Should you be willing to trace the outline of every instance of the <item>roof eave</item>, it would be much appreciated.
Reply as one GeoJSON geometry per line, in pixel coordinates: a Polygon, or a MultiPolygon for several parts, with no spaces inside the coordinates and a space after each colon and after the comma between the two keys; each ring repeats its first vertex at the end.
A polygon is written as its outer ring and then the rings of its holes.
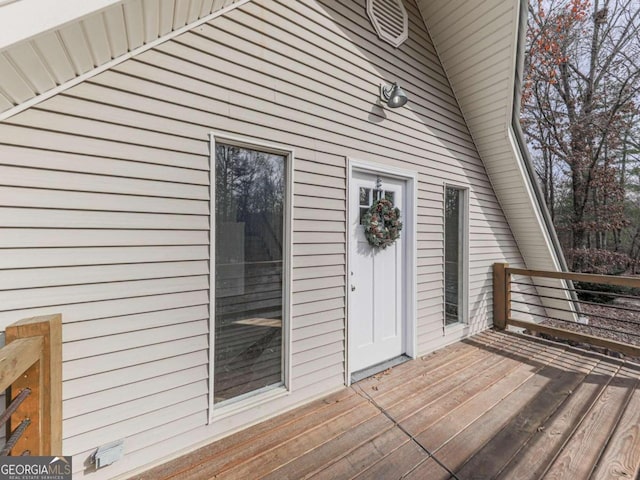
{"type": "Polygon", "coordinates": [[[0,6],[0,51],[34,36],[60,27],[69,23],[107,8],[123,0],[56,0],[56,9],[47,8],[45,16],[43,12],[43,6],[50,4],[51,0],[19,0],[0,6]]]}
{"type": "Polygon", "coordinates": [[[528,0],[520,0],[517,37],[515,71],[513,88],[514,92],[511,125],[528,177],[529,182],[536,197],[538,206],[542,218],[559,266],[561,270],[568,271],[568,266],[548,208],[542,191],[536,177],[535,168],[526,144],[526,140],[520,122],[520,110],[524,69],[524,59],[526,47],[527,14],[528,0]]]}

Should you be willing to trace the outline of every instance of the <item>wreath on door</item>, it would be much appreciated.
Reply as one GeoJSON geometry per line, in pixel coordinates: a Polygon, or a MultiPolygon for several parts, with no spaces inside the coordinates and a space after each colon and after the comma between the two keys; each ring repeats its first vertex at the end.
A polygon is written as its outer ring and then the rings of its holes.
{"type": "Polygon", "coordinates": [[[402,223],[400,220],[400,210],[385,198],[381,198],[373,203],[362,219],[362,223],[364,226],[365,237],[371,246],[385,248],[393,244],[400,236],[400,232],[402,229],[402,223]]]}

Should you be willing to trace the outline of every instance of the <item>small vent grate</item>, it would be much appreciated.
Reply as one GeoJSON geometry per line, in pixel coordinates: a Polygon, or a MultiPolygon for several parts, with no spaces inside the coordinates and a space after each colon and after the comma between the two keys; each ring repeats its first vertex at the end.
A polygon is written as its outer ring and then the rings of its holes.
{"type": "Polygon", "coordinates": [[[408,22],[407,13],[401,0],[367,0],[367,13],[379,37],[395,47],[399,46],[407,39],[408,33],[408,22]]]}

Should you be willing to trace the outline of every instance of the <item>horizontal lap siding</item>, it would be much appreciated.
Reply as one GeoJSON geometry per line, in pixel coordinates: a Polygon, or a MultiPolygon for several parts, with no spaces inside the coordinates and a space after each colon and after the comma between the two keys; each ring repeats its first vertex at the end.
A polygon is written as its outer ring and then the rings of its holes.
{"type": "Polygon", "coordinates": [[[406,2],[410,17],[410,37],[397,51],[377,38],[365,13],[364,1],[259,1],[250,3],[121,64],[0,124],[0,269],[0,326],[35,314],[61,312],[64,320],[64,450],[74,455],[77,474],[96,446],[126,436],[126,458],[91,477],[106,478],[158,459],[335,388],[344,383],[346,243],[346,157],[351,157],[411,170],[418,173],[418,341],[421,354],[453,340],[454,336],[443,336],[443,183],[448,180],[470,188],[470,304],[472,331],[490,324],[491,262],[521,263],[520,255],[414,3],[406,2]],[[296,151],[293,192],[292,395],[241,416],[225,417],[206,427],[207,406],[209,205],[208,134],[212,131],[290,146],[296,151]],[[408,106],[398,110],[381,109],[375,102],[379,83],[399,79],[411,98],[408,106]]]}
{"type": "Polygon", "coordinates": [[[80,103],[81,112],[57,104],[63,97],[54,97],[50,102],[25,112],[0,125],[0,269],[0,323],[2,327],[21,318],[43,313],[62,312],[64,322],[63,337],[63,453],[81,456],[73,463],[80,472],[87,457],[86,450],[123,437],[133,438],[142,432],[153,432],[147,445],[156,443],[159,430],[166,438],[181,432],[179,426],[170,433],[163,425],[180,420],[206,416],[208,375],[209,171],[207,131],[195,142],[161,129],[153,131],[117,118],[107,125],[100,116],[101,104],[80,103]]]}

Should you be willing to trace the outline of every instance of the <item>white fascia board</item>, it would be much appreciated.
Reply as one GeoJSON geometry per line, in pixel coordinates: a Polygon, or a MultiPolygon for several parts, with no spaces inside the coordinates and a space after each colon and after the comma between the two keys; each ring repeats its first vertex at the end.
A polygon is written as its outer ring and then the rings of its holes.
{"type": "Polygon", "coordinates": [[[122,0],[17,0],[0,6],[0,50],[44,32],[57,28],[76,19],[81,18],[121,2],[122,0]]]}
{"type": "MultiPolygon", "coordinates": [[[[519,49],[521,48],[520,41],[522,41],[520,23],[522,2],[518,0],[513,0],[514,6],[512,10],[512,17],[511,24],[515,27],[512,29],[511,44],[511,67],[509,71],[509,85],[516,89],[519,87],[515,84],[520,80],[517,77],[518,63],[522,61],[519,49]]],[[[508,101],[506,124],[510,126],[513,116],[514,108],[520,108],[514,104],[514,96],[511,90],[508,101]]]]}
{"type": "MultiPolygon", "coordinates": [[[[541,232],[544,239],[544,249],[548,254],[553,264],[553,268],[548,268],[549,270],[562,271],[560,258],[558,258],[549,232],[546,226],[541,209],[534,191],[530,182],[531,180],[524,166],[524,159],[521,154],[515,135],[516,135],[511,126],[508,126],[508,138],[516,160],[516,164],[523,181],[526,191],[527,199],[536,224],[541,232]]],[[[522,252],[526,263],[526,252],[522,252]]],[[[509,199],[501,199],[503,203],[509,199]]],[[[528,268],[536,268],[534,267],[528,266],[528,268]]]]}

